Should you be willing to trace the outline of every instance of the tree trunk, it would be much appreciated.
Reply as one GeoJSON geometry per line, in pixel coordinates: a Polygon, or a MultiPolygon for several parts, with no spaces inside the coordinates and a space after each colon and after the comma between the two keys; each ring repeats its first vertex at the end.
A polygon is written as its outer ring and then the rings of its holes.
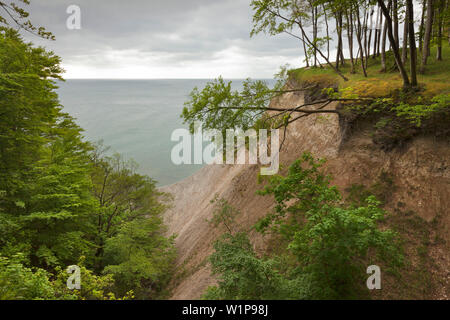
{"type": "Polygon", "coordinates": [[[378,42],[379,32],[378,23],[379,25],[379,12],[377,8],[377,11],[374,29],[375,29],[374,39],[373,48],[373,53],[372,58],[375,59],[377,50],[376,52],[378,42]]]}
{"type": "Polygon", "coordinates": [[[437,29],[438,27],[437,34],[437,39],[436,37],[437,43],[437,49],[436,58],[438,61],[442,61],[442,31],[443,25],[444,5],[445,0],[439,0],[438,15],[437,20],[438,18],[437,29]]]}
{"type": "Polygon", "coordinates": [[[353,25],[352,16],[351,10],[348,10],[348,12],[346,12],[347,32],[348,43],[349,49],[349,53],[350,57],[351,65],[350,73],[352,74],[356,71],[354,71],[354,67],[353,48],[353,25]]]}
{"type": "Polygon", "coordinates": [[[381,10],[378,6],[378,11],[379,19],[377,27],[378,31],[377,51],[377,54],[376,52],[377,58],[380,54],[381,37],[383,22],[383,16],[381,12],[381,10]]]}
{"type": "Polygon", "coordinates": [[[372,59],[375,59],[376,57],[376,51],[378,40],[378,35],[379,37],[378,32],[379,34],[378,29],[375,29],[374,40],[373,44],[373,48],[372,59]]]}
{"type": "MultiPolygon", "coordinates": [[[[298,39],[302,41],[304,41],[323,58],[326,62],[344,81],[348,81],[348,78],[338,70],[335,67],[327,58],[317,46],[316,43],[312,42],[307,35],[303,26],[302,23],[297,20],[294,20],[293,22],[295,22],[299,28],[301,32],[301,37],[291,34],[293,36],[298,39]]],[[[272,11],[270,9],[266,8],[267,11],[276,16],[282,19],[282,20],[292,22],[293,21],[287,18],[283,16],[278,12],[272,11]]]]}
{"type": "MultiPolygon", "coordinates": [[[[367,74],[365,66],[364,55],[364,48],[362,43],[362,39],[363,25],[361,25],[361,21],[358,7],[357,9],[356,7],[355,12],[357,16],[357,26],[356,30],[358,43],[359,45],[359,49],[361,60],[361,66],[365,77],[367,77],[367,74]]],[[[381,1],[383,0],[379,0],[381,1]]]]}
{"type": "Polygon", "coordinates": [[[324,14],[324,18],[326,27],[327,45],[327,59],[329,59],[330,49],[330,43],[329,30],[328,19],[325,6],[323,4],[322,6],[324,14]]]}
{"type": "Polygon", "coordinates": [[[341,44],[342,46],[341,42],[342,38],[339,35],[339,24],[338,13],[335,14],[336,31],[338,35],[338,42],[336,55],[336,59],[335,64],[337,69],[339,69],[340,56],[341,44]]]}
{"type": "Polygon", "coordinates": [[[403,64],[406,64],[408,48],[408,26],[409,28],[408,21],[408,10],[405,10],[404,28],[403,32],[403,36],[402,55],[402,60],[403,64]]]}
{"type": "Polygon", "coordinates": [[[427,63],[427,59],[430,53],[430,44],[432,28],[433,20],[433,0],[427,0],[427,9],[426,7],[427,15],[425,29],[424,40],[422,52],[422,58],[421,62],[420,73],[424,73],[425,71],[425,66],[427,63]]]}
{"type": "Polygon", "coordinates": [[[417,62],[417,52],[415,39],[414,24],[414,13],[413,4],[412,0],[406,0],[406,2],[408,13],[407,17],[408,17],[409,44],[410,50],[410,70],[411,84],[413,87],[417,86],[416,66],[417,62]]]}
{"type": "MultiPolygon", "coordinates": [[[[323,57],[326,62],[340,77],[346,81],[348,81],[348,78],[346,77],[337,69],[335,67],[327,58],[322,52],[319,48],[317,48],[316,44],[311,42],[311,41],[306,34],[302,24],[297,22],[297,24],[301,30],[302,36],[304,40],[305,41],[317,52],[323,57]]],[[[299,39],[303,39],[302,38],[298,37],[299,39]]]]}
{"type": "Polygon", "coordinates": [[[360,57],[360,51],[361,53],[359,46],[358,48],[358,52],[357,50],[355,61],[355,65],[357,65],[359,57],[360,57]]]}
{"type": "MultiPolygon", "coordinates": [[[[303,34],[302,36],[302,41],[304,53],[305,55],[306,67],[309,67],[309,59],[307,50],[303,34]]],[[[300,26],[302,23],[300,18],[299,22],[300,26]]]]}
{"type": "Polygon", "coordinates": [[[394,37],[392,23],[392,19],[389,13],[389,11],[386,7],[384,3],[384,0],[377,0],[378,4],[379,4],[384,15],[386,20],[388,31],[388,36],[389,38],[396,63],[402,77],[403,81],[403,87],[406,88],[410,86],[410,82],[399,53],[399,49],[396,42],[394,37]]]}
{"type": "MultiPolygon", "coordinates": [[[[382,64],[381,72],[386,72],[387,69],[386,64],[386,42],[387,32],[388,24],[387,26],[387,21],[385,18],[385,22],[383,28],[382,40],[381,49],[381,66],[382,64]]],[[[388,5],[388,11],[390,11],[392,6],[392,0],[389,0],[388,5]]]]}
{"type": "Polygon", "coordinates": [[[399,40],[399,29],[398,10],[398,0],[393,0],[393,13],[394,31],[394,38],[398,49],[400,45],[399,40]]]}
{"type": "MultiPolygon", "coordinates": [[[[446,23],[447,27],[448,25],[447,29],[448,43],[450,46],[450,23],[446,23]]],[[[448,9],[450,1],[446,1],[446,7],[445,11],[448,12],[449,8],[448,9]]]]}
{"type": "Polygon", "coordinates": [[[343,36],[343,14],[341,10],[340,9],[338,13],[339,21],[339,36],[341,45],[340,46],[340,56],[341,66],[344,67],[345,63],[344,55],[343,53],[344,49],[343,36]]]}
{"type": "Polygon", "coordinates": [[[365,54],[365,67],[367,70],[368,64],[368,59],[370,55],[370,40],[369,38],[371,35],[371,31],[370,29],[369,37],[368,36],[369,25],[368,25],[370,14],[370,10],[369,10],[366,15],[365,20],[364,26],[365,26],[364,32],[364,36],[365,54]]]}
{"type": "Polygon", "coordinates": [[[422,3],[422,7],[421,20],[419,28],[419,51],[422,52],[423,42],[424,28],[424,24],[426,8],[426,0],[423,0],[422,3]]]}
{"type": "Polygon", "coordinates": [[[313,41],[315,46],[314,47],[314,67],[317,67],[317,8],[314,6],[312,6],[312,13],[313,31],[313,41]]]}

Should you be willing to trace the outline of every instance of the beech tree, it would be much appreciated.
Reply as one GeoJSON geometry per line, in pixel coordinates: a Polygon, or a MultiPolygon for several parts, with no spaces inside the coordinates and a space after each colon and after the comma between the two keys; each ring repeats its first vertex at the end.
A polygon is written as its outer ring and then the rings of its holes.
{"type": "Polygon", "coordinates": [[[403,80],[403,86],[406,88],[410,87],[411,83],[401,58],[399,48],[397,43],[395,40],[393,30],[391,14],[385,5],[383,0],[377,0],[378,3],[385,17],[387,25],[388,35],[391,45],[397,67],[399,70],[403,80]]]}
{"type": "Polygon", "coordinates": [[[314,53],[314,62],[317,63],[317,54],[342,78],[346,81],[348,80],[329,60],[319,47],[320,40],[317,36],[317,25],[318,13],[314,5],[311,5],[312,9],[311,16],[313,27],[312,37],[309,37],[301,20],[309,17],[307,12],[305,12],[305,6],[299,1],[277,0],[253,0],[250,5],[254,11],[253,20],[254,25],[250,35],[255,35],[261,32],[269,33],[270,35],[274,35],[282,33],[286,33],[305,43],[307,47],[311,48],[314,53]],[[294,26],[299,28],[301,34],[297,35],[293,33],[294,26]]]}
{"type": "MultiPolygon", "coordinates": [[[[381,55],[381,72],[388,72],[386,64],[386,45],[392,50],[395,61],[395,67],[399,72],[403,80],[404,89],[418,86],[416,72],[418,61],[414,15],[414,1],[382,0],[367,1],[363,0],[255,0],[250,3],[254,13],[253,22],[252,36],[262,32],[274,35],[285,33],[290,35],[302,42],[306,59],[306,66],[321,67],[325,64],[334,70],[342,79],[347,80],[346,76],[339,70],[346,60],[344,53],[348,52],[351,68],[351,74],[357,72],[357,64],[364,76],[368,77],[369,57],[375,58],[381,55]],[[334,62],[330,62],[330,46],[332,42],[329,34],[334,34],[336,53],[334,62]],[[403,25],[403,38],[401,44],[399,37],[399,25],[403,25]],[[348,46],[346,49],[343,40],[345,32],[348,39],[348,46]],[[356,39],[357,52],[355,57],[353,47],[356,39]],[[404,67],[409,59],[409,68],[404,67]],[[334,24],[330,22],[330,18],[334,19],[334,24]],[[329,29],[335,24],[334,30],[329,29]],[[320,25],[326,28],[321,30],[320,25]]],[[[424,72],[431,45],[435,43],[437,47],[436,60],[442,60],[442,42],[445,27],[448,32],[448,0],[424,0],[422,7],[422,20],[418,30],[419,47],[421,51],[420,64],[420,73],[424,72]]]]}
{"type": "Polygon", "coordinates": [[[186,102],[181,116],[188,125],[192,134],[195,129],[195,123],[201,122],[204,130],[219,130],[225,135],[225,129],[241,129],[245,131],[251,128],[286,128],[292,123],[301,118],[314,114],[340,114],[339,110],[327,108],[333,102],[354,102],[373,101],[369,98],[359,98],[351,95],[345,96],[334,92],[330,95],[324,93],[324,98],[311,102],[306,102],[300,105],[292,107],[270,107],[269,102],[274,98],[290,92],[304,92],[313,87],[301,88],[293,88],[285,87],[286,78],[281,78],[272,89],[265,81],[248,79],[244,81],[242,90],[232,90],[232,81],[226,81],[221,77],[207,83],[202,90],[195,88],[190,95],[190,99],[186,102]]]}
{"type": "MultiPolygon", "coordinates": [[[[410,58],[410,70],[411,84],[413,87],[417,86],[416,66],[417,62],[417,57],[416,44],[414,28],[414,17],[413,0],[406,0],[407,8],[408,16],[407,14],[408,20],[407,19],[408,25],[409,36],[410,58]]],[[[406,25],[406,20],[405,23],[406,25]]]]}
{"type": "Polygon", "coordinates": [[[427,16],[425,26],[424,37],[424,41],[422,49],[422,57],[420,71],[422,73],[426,72],[425,71],[425,66],[427,63],[428,56],[430,55],[430,44],[432,32],[433,16],[433,0],[426,0],[426,10],[427,16]]]}
{"type": "Polygon", "coordinates": [[[92,299],[115,298],[111,291],[127,293],[130,289],[136,289],[136,294],[145,294],[145,298],[156,298],[163,291],[173,258],[173,238],[166,238],[160,214],[165,207],[158,200],[161,195],[156,189],[155,182],[148,177],[137,174],[131,164],[119,157],[100,155],[90,142],[86,142],[73,118],[63,112],[56,92],[57,80],[62,81],[61,59],[43,48],[37,48],[23,40],[17,31],[6,27],[0,27],[0,299],[92,299]],[[66,292],[67,266],[79,263],[84,260],[83,289],[80,293],[66,292]],[[108,271],[124,278],[131,278],[135,287],[114,281],[111,275],[101,276],[110,262],[112,267],[108,271]],[[103,252],[109,239],[109,248],[117,259],[105,263],[103,252]],[[133,244],[139,243],[140,248],[132,258],[123,253],[133,244]],[[146,268],[146,272],[136,272],[133,267],[141,269],[146,268]],[[140,284],[149,290],[138,291],[140,284]]]}

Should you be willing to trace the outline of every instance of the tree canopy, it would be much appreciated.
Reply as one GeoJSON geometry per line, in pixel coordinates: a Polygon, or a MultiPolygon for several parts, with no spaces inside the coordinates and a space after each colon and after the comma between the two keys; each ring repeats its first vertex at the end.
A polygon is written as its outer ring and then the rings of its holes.
{"type": "Polygon", "coordinates": [[[0,299],[109,299],[124,298],[151,299],[160,297],[171,274],[174,255],[173,237],[167,239],[161,216],[165,208],[159,199],[163,195],[156,190],[155,180],[137,173],[135,164],[117,155],[108,154],[101,145],[96,145],[86,141],[82,134],[82,130],[68,114],[64,113],[55,90],[62,79],[61,59],[52,53],[24,42],[17,31],[3,26],[0,30],[0,299]],[[66,267],[78,264],[82,270],[83,290],[71,293],[66,287],[67,274],[66,267]],[[128,254],[131,248],[134,252],[132,256],[128,254]]]}

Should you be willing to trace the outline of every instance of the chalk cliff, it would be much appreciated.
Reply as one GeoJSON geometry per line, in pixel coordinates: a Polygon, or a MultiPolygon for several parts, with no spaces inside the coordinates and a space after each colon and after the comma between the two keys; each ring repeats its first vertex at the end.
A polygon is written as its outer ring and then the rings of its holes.
{"type": "MultiPolygon", "coordinates": [[[[286,132],[286,140],[280,154],[280,163],[287,167],[305,151],[310,151],[314,156],[327,159],[325,170],[334,177],[333,184],[347,195],[356,186],[378,186],[385,201],[385,209],[394,216],[388,220],[389,225],[407,226],[412,229],[403,228],[412,236],[407,240],[408,253],[414,266],[418,268],[417,248],[424,246],[423,240],[412,235],[417,228],[407,222],[413,217],[429,227],[426,235],[427,271],[432,279],[439,279],[427,293],[399,293],[394,284],[390,283],[391,291],[380,293],[376,298],[409,297],[448,298],[449,293],[450,239],[450,217],[448,213],[450,206],[450,145],[448,140],[438,140],[430,136],[418,136],[404,146],[390,151],[383,151],[373,143],[370,128],[359,127],[353,130],[351,134],[344,134],[342,123],[335,114],[306,116],[293,123],[286,132]]],[[[177,233],[176,245],[179,253],[177,263],[179,275],[173,282],[172,299],[198,299],[209,285],[214,284],[215,280],[211,274],[207,260],[212,251],[212,243],[224,230],[212,228],[205,220],[212,216],[213,206],[210,202],[216,194],[226,199],[242,213],[236,220],[244,228],[250,227],[273,207],[273,199],[256,195],[255,191],[262,188],[257,181],[259,167],[255,165],[209,165],[185,180],[161,189],[173,195],[173,206],[164,216],[170,234],[177,233]]],[[[270,106],[297,106],[304,102],[304,94],[291,92],[273,100],[270,106]]],[[[250,234],[257,251],[265,250],[268,240],[255,233],[250,234]]]]}

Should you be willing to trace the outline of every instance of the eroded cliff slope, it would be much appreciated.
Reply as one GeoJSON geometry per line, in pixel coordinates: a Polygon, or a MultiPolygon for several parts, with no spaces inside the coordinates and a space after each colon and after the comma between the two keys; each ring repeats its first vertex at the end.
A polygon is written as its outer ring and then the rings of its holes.
{"type": "MultiPolygon", "coordinates": [[[[450,146],[447,140],[438,140],[431,136],[420,136],[413,139],[400,148],[385,152],[373,143],[370,128],[358,128],[344,138],[343,130],[337,115],[312,115],[298,120],[288,128],[284,145],[280,154],[280,163],[286,166],[301,156],[304,151],[310,151],[314,156],[327,159],[326,171],[334,177],[333,184],[337,185],[346,195],[353,195],[365,188],[376,191],[385,203],[385,208],[391,215],[387,223],[403,231],[406,249],[411,261],[409,280],[411,289],[392,281],[387,286],[389,290],[379,293],[378,298],[447,298],[449,288],[449,231],[450,219],[447,211],[450,206],[450,146]]],[[[236,221],[244,228],[249,228],[274,207],[273,199],[256,195],[256,191],[262,188],[257,179],[259,167],[255,165],[211,165],[204,168],[188,179],[161,190],[173,194],[173,206],[164,216],[170,234],[177,234],[176,244],[179,252],[177,266],[180,271],[173,283],[172,299],[198,299],[215,280],[211,274],[207,260],[212,251],[213,242],[224,230],[212,228],[205,220],[211,218],[214,207],[210,201],[217,195],[226,199],[241,212],[236,221]]],[[[305,95],[298,93],[288,93],[272,101],[271,106],[293,107],[303,103],[305,95]]],[[[266,249],[268,240],[255,233],[250,234],[258,252],[266,249]]]]}

